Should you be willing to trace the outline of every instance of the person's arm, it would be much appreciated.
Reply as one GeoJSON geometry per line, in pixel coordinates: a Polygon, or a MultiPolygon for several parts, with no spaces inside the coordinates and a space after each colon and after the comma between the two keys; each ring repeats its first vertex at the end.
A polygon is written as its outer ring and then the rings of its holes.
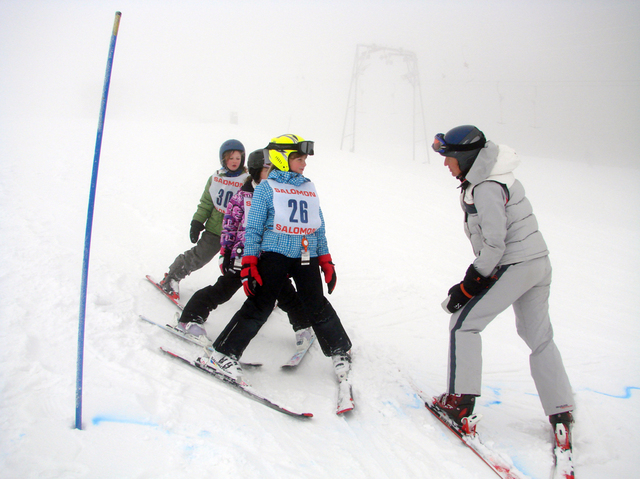
{"type": "Polygon", "coordinates": [[[207,182],[204,190],[201,196],[200,201],[195,214],[192,219],[199,222],[203,224],[209,219],[214,208],[213,202],[210,193],[210,188],[212,181],[213,177],[210,177],[207,182]]]}
{"type": "Polygon", "coordinates": [[[244,255],[255,256],[259,256],[263,236],[266,226],[269,208],[273,203],[273,191],[267,181],[263,181],[256,188],[254,192],[245,230],[245,246],[244,255]]]}

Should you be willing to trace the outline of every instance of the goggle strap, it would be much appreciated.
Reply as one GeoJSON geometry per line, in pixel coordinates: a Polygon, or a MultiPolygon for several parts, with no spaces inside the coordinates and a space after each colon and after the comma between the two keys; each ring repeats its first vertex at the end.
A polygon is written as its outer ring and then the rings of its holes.
{"type": "Polygon", "coordinates": [[[297,150],[297,144],[272,143],[269,143],[266,149],[271,150],[297,150]]]}
{"type": "Polygon", "coordinates": [[[483,138],[477,141],[467,144],[460,145],[458,144],[447,144],[445,145],[448,151],[458,151],[460,152],[465,151],[469,151],[482,148],[486,145],[486,139],[483,138]]]}
{"type": "Polygon", "coordinates": [[[313,155],[313,142],[309,141],[306,141],[298,143],[293,144],[287,143],[268,143],[266,150],[290,150],[302,152],[300,146],[304,143],[311,144],[311,151],[305,154],[313,155]]]}

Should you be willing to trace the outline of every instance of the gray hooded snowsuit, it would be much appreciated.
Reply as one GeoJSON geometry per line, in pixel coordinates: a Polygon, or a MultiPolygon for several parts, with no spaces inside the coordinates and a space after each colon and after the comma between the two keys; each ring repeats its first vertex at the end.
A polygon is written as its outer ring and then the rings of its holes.
{"type": "Polygon", "coordinates": [[[498,278],[491,288],[474,297],[461,309],[451,316],[448,373],[448,393],[481,395],[482,358],[480,333],[499,314],[512,305],[515,313],[517,332],[531,349],[530,368],[545,414],[550,415],[572,410],[574,406],[571,388],[560,354],[553,340],[553,332],[548,312],[548,302],[551,279],[551,269],[547,247],[521,183],[515,178],[513,171],[519,162],[515,152],[507,146],[497,145],[489,141],[479,154],[466,177],[470,184],[461,194],[461,204],[465,214],[465,231],[472,245],[475,256],[474,268],[485,277],[493,276],[498,278]]]}

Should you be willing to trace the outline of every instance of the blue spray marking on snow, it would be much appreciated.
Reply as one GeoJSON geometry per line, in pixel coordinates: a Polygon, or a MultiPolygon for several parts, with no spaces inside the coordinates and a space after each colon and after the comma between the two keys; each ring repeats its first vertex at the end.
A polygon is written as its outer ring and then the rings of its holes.
{"type": "Polygon", "coordinates": [[[103,416],[97,415],[92,420],[92,425],[98,425],[107,422],[128,424],[132,424],[144,426],[155,427],[159,427],[159,425],[152,422],[133,419],[113,416],[101,415],[103,416]]]}
{"type": "Polygon", "coordinates": [[[411,403],[407,406],[414,409],[421,409],[425,407],[424,401],[415,393],[407,393],[408,396],[413,399],[412,405],[411,403]]]}
{"type": "Polygon", "coordinates": [[[527,477],[533,477],[533,476],[528,470],[525,466],[525,464],[521,461],[520,461],[518,457],[513,457],[512,455],[511,459],[515,468],[522,473],[527,477]]]}
{"type": "Polygon", "coordinates": [[[616,395],[598,391],[588,388],[584,389],[586,390],[598,394],[603,395],[614,398],[624,399],[628,399],[630,398],[632,394],[632,390],[640,390],[639,386],[637,387],[630,386],[625,388],[625,394],[623,395],[616,395]]]}
{"type": "MultiPolygon", "coordinates": [[[[486,387],[486,389],[488,389],[493,392],[493,394],[497,397],[501,395],[501,389],[499,388],[486,387]]],[[[502,401],[498,399],[495,399],[495,400],[485,403],[485,407],[486,406],[498,405],[502,403],[502,401]]]]}

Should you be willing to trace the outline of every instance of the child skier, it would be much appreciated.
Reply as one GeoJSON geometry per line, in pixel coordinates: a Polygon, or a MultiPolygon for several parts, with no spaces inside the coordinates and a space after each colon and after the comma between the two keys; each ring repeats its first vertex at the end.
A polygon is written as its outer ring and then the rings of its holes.
{"type": "Polygon", "coordinates": [[[346,379],[350,366],[351,343],[337,314],[323,294],[321,269],[328,285],[328,293],[332,292],[336,283],[336,273],[327,244],[324,221],[314,184],[303,176],[307,155],[313,155],[313,143],[294,135],[283,135],[273,139],[266,148],[265,155],[273,165],[267,180],[256,187],[246,225],[244,254],[242,258],[242,282],[248,298],[216,340],[207,365],[241,382],[243,370],[238,361],[247,346],[269,317],[281,289],[289,276],[295,281],[298,294],[309,316],[309,320],[324,354],[332,358],[338,379],[346,379]]]}
{"type": "Polygon", "coordinates": [[[474,126],[464,125],[452,129],[446,135],[437,134],[432,148],[446,158],[444,164],[461,183],[461,203],[465,216],[464,227],[476,257],[468,269],[462,282],[451,287],[442,307],[451,314],[448,367],[448,391],[438,398],[436,404],[458,423],[472,413],[476,397],[481,395],[481,341],[480,334],[495,317],[511,305],[515,311],[517,332],[531,349],[530,369],[544,410],[554,428],[558,422],[564,424],[568,429],[573,420],[571,412],[574,408],[572,390],[559,352],[554,341],[548,309],[551,275],[549,253],[522,185],[514,176],[513,171],[520,162],[514,151],[506,146],[487,141],[483,133],[474,126]]]}
{"type": "MultiPolygon", "coordinates": [[[[201,289],[194,294],[187,303],[178,321],[178,328],[195,336],[206,335],[206,331],[201,326],[206,320],[213,309],[229,300],[243,286],[240,274],[242,257],[244,249],[246,217],[250,207],[254,189],[263,180],[267,178],[271,164],[267,159],[265,163],[264,152],[261,148],[251,153],[247,161],[249,176],[241,188],[229,201],[223,221],[223,227],[221,236],[220,263],[222,274],[215,284],[201,289]]],[[[307,348],[312,339],[313,335],[302,305],[290,280],[286,280],[278,296],[278,306],[287,313],[296,334],[296,344],[298,349],[307,348]]]]}
{"type": "Polygon", "coordinates": [[[175,299],[179,299],[179,282],[191,273],[201,268],[210,262],[220,248],[220,239],[223,217],[226,211],[227,203],[243,184],[248,175],[244,167],[245,159],[245,148],[241,142],[234,139],[224,141],[220,148],[219,155],[221,166],[208,180],[196,211],[192,219],[189,238],[197,246],[177,256],[160,283],[163,291],[175,299]]]}

